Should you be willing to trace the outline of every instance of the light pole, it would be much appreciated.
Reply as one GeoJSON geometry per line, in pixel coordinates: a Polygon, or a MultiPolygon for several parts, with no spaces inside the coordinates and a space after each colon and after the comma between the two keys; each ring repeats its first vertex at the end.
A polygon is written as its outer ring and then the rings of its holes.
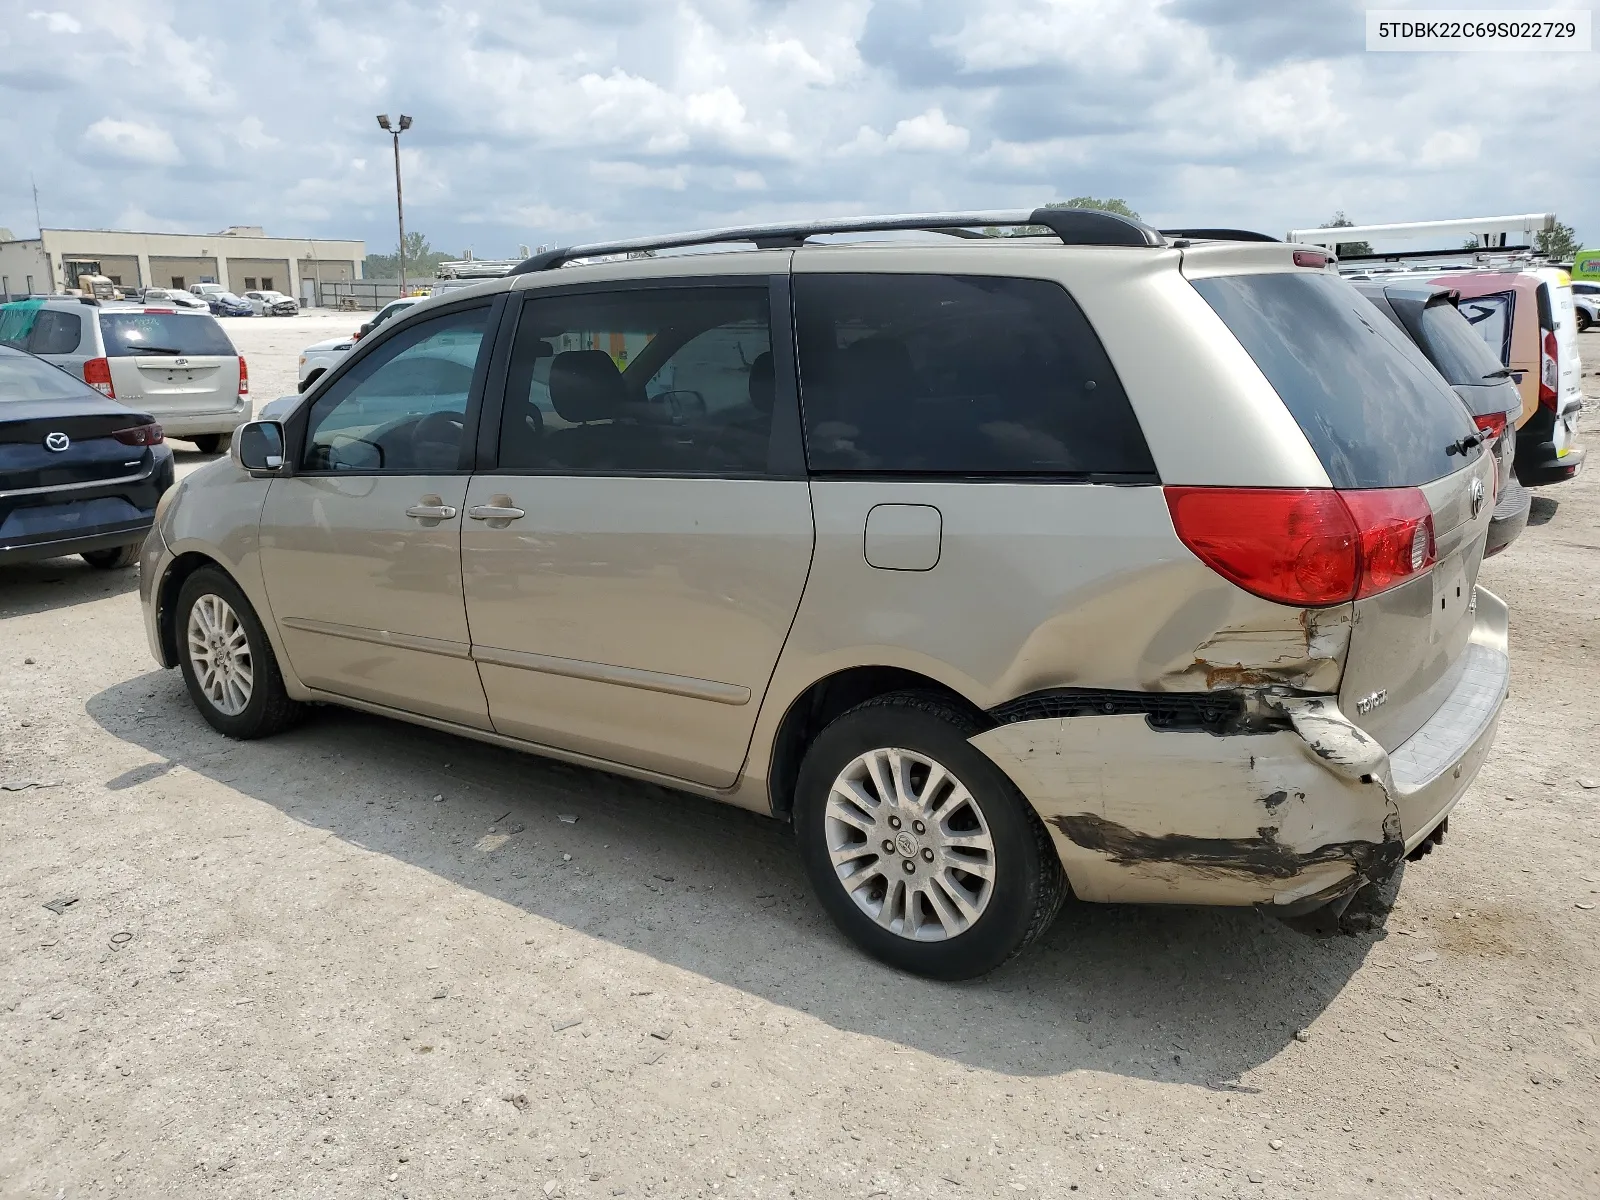
{"type": "Polygon", "coordinates": [[[377,116],[378,125],[385,131],[390,132],[393,140],[396,188],[397,211],[399,231],[399,251],[400,293],[402,297],[407,293],[405,262],[405,239],[399,146],[399,135],[412,126],[412,119],[406,115],[399,116],[397,125],[392,126],[388,114],[381,114],[377,116]]]}

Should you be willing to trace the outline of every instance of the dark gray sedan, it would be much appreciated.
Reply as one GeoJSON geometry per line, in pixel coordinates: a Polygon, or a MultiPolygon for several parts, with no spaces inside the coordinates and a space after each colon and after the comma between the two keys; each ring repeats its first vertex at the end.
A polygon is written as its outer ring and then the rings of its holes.
{"type": "Polygon", "coordinates": [[[132,566],[152,524],[158,500],[174,481],[173,455],[155,418],[113,401],[64,371],[26,352],[0,345],[0,565],[78,554],[93,567],[111,569],[132,566]]]}

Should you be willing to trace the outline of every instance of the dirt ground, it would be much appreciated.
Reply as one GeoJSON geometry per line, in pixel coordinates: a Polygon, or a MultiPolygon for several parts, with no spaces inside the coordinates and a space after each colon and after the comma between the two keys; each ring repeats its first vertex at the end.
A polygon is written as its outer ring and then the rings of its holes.
{"type": "MultiPolygon", "coordinates": [[[[1573,482],[1541,491],[1527,534],[1481,574],[1512,605],[1513,685],[1494,755],[1454,815],[1446,845],[1408,869],[1387,928],[1358,938],[1312,941],[1254,913],[1069,905],[1040,948],[988,979],[953,987],[902,976],[862,958],[831,929],[810,894],[779,825],[707,802],[349,712],[325,709],[291,735],[242,745],[214,734],[146,651],[132,571],[104,575],[72,560],[0,569],[0,785],[0,835],[0,1197],[906,1197],[1077,1196],[1554,1197],[1600,1196],[1600,513],[1600,469],[1573,482]]],[[[232,322],[261,401],[292,389],[295,352],[347,319],[232,322]]],[[[1586,336],[1585,356],[1600,368],[1600,335],[1586,336]]]]}

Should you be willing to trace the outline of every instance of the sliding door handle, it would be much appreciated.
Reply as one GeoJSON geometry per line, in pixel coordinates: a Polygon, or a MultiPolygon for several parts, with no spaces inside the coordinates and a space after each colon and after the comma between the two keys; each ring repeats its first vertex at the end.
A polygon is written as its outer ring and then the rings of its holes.
{"type": "Polygon", "coordinates": [[[493,528],[501,528],[511,521],[519,519],[526,515],[525,510],[514,505],[510,496],[503,494],[497,494],[490,497],[489,503],[471,506],[467,510],[467,514],[471,519],[488,522],[493,528]]]}

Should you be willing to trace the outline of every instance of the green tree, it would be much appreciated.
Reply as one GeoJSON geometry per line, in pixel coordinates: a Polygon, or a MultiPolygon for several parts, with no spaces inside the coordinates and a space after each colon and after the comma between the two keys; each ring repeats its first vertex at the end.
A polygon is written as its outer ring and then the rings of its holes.
{"type": "MultiPolygon", "coordinates": [[[[1356,255],[1369,255],[1373,253],[1372,245],[1365,241],[1356,241],[1347,243],[1338,243],[1335,249],[1336,255],[1341,258],[1356,255]]],[[[1318,228],[1327,229],[1352,227],[1356,224],[1347,217],[1343,210],[1336,210],[1333,218],[1321,224],[1318,228]]]]}
{"type": "Polygon", "coordinates": [[[1581,245],[1572,226],[1557,221],[1551,230],[1540,230],[1536,236],[1536,247],[1539,252],[1558,262],[1571,262],[1576,256],[1581,245]]]}
{"type": "MultiPolygon", "coordinates": [[[[1089,196],[1078,196],[1065,201],[1048,202],[1042,207],[1050,209],[1092,209],[1111,213],[1136,221],[1141,220],[1140,215],[1125,201],[1119,198],[1101,199],[1089,196]]],[[[1024,226],[1011,228],[989,227],[983,231],[989,236],[1038,236],[1050,234],[1049,230],[1040,226],[1024,226]]]]}
{"type": "MultiPolygon", "coordinates": [[[[446,253],[433,250],[424,234],[417,232],[407,232],[405,239],[405,265],[408,280],[422,280],[432,277],[438,264],[449,260],[452,256],[446,253]]],[[[368,254],[364,261],[364,277],[371,279],[398,279],[400,274],[399,267],[399,245],[394,252],[389,254],[368,254]]]]}

